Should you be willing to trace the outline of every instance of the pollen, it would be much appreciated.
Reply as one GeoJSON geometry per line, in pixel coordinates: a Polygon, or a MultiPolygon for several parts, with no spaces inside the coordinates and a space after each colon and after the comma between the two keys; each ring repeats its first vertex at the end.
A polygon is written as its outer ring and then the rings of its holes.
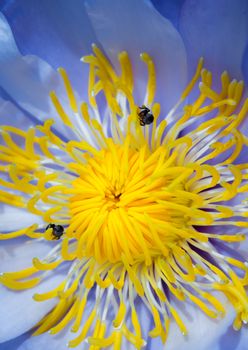
{"type": "Polygon", "coordinates": [[[146,52],[139,57],[147,67],[147,90],[142,102],[134,100],[135,81],[128,52],[119,53],[120,73],[116,71],[100,49],[95,44],[91,55],[83,57],[82,61],[89,66],[88,102],[80,101],[64,68],[58,68],[69,101],[61,101],[55,90],[50,93],[51,101],[62,125],[74,136],[69,139],[58,135],[53,118],[26,131],[12,126],[1,126],[0,169],[2,173],[0,194],[2,202],[28,211],[41,217],[45,224],[34,224],[16,231],[0,234],[0,241],[25,236],[27,240],[48,240],[55,246],[42,260],[34,256],[32,266],[20,271],[4,272],[0,277],[0,282],[8,288],[16,290],[31,289],[44,279],[57,273],[61,264],[69,269],[63,281],[51,290],[33,294],[33,299],[38,302],[55,299],[57,304],[35,327],[34,336],[48,331],[53,335],[69,327],[74,334],[67,345],[73,349],[84,341],[93,350],[111,347],[119,350],[126,341],[137,349],[144,347],[149,338],[160,337],[165,344],[171,321],[175,322],[184,335],[191,333],[183,319],[178,305],[191,302],[210,318],[219,319],[225,316],[226,311],[218,296],[222,293],[237,312],[233,324],[235,330],[248,322],[248,299],[246,289],[248,282],[248,265],[244,258],[238,259],[223,253],[218,242],[227,245],[243,244],[248,226],[248,202],[245,196],[248,189],[248,165],[239,160],[239,155],[248,145],[248,138],[239,130],[248,113],[248,100],[243,102],[243,82],[232,81],[226,71],[221,75],[221,90],[214,89],[211,72],[203,68],[203,59],[199,60],[195,75],[183,91],[180,99],[167,115],[160,115],[160,104],[156,100],[156,80],[155,63],[146,52]],[[143,303],[153,321],[153,327],[145,334],[137,306],[138,301],[143,303]],[[149,124],[141,119],[149,112],[149,124]]]}

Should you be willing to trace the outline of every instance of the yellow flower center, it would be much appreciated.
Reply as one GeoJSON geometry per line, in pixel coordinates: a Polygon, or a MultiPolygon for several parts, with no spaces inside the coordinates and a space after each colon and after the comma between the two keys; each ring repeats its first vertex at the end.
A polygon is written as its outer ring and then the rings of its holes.
{"type": "Polygon", "coordinates": [[[65,141],[52,130],[53,120],[25,131],[9,126],[1,126],[2,143],[0,147],[1,171],[8,175],[5,180],[0,179],[2,202],[23,208],[43,218],[44,225],[35,225],[12,232],[0,234],[0,241],[25,235],[32,239],[51,240],[56,246],[43,260],[34,257],[32,266],[22,271],[4,273],[0,277],[0,282],[8,288],[19,290],[33,288],[48,274],[65,262],[72,264],[63,282],[52,290],[33,295],[36,302],[57,298],[57,306],[36,326],[35,335],[48,331],[54,335],[70,324],[71,330],[79,333],[68,345],[74,348],[86,339],[93,350],[113,346],[119,350],[124,337],[139,350],[149,337],[160,337],[165,343],[171,319],[175,320],[184,335],[188,331],[168,293],[182,303],[191,301],[211,318],[224,317],[225,309],[213,292],[223,293],[236,310],[235,328],[239,329],[243,323],[248,323],[248,300],[245,288],[248,284],[248,270],[246,261],[232,258],[219,252],[215,241],[239,242],[245,239],[244,230],[247,226],[248,207],[247,200],[235,205],[230,201],[248,190],[247,163],[236,163],[241,150],[248,145],[247,139],[238,129],[248,111],[248,99],[239,109],[244,83],[231,80],[225,71],[221,77],[222,87],[220,92],[213,90],[211,73],[202,68],[203,60],[199,61],[195,76],[183,92],[180,100],[164,119],[159,122],[160,104],[154,102],[156,82],[155,66],[150,56],[144,53],[141,57],[148,69],[147,91],[143,102],[135,103],[133,96],[134,82],[131,63],[126,52],[119,53],[121,75],[117,74],[105,56],[97,47],[93,46],[94,54],[83,58],[89,65],[88,101],[79,104],[65,70],[59,69],[67,93],[70,111],[63,106],[54,91],[49,95],[62,123],[76,136],[73,140],[65,141]],[[143,333],[140,316],[137,312],[136,302],[139,297],[150,312],[155,327],[147,334],[143,333]],[[182,106],[200,77],[199,97],[190,104],[182,106]],[[141,119],[140,109],[142,105],[151,110],[153,123],[148,125],[141,119]],[[98,94],[104,95],[107,113],[97,105],[98,94]],[[94,300],[89,296],[94,289],[94,300]],[[84,317],[86,309],[91,311],[84,317]],[[16,139],[24,141],[19,144],[16,139]]]}
{"type": "Polygon", "coordinates": [[[73,237],[79,240],[81,249],[85,249],[84,254],[89,257],[93,256],[100,263],[107,261],[114,263],[121,260],[124,255],[130,265],[137,261],[145,261],[146,265],[151,265],[153,258],[160,255],[167,256],[181,238],[199,238],[200,234],[193,229],[192,225],[201,224],[211,224],[213,220],[209,214],[197,208],[204,205],[200,195],[190,191],[189,185],[194,169],[194,165],[181,166],[176,163],[177,153],[173,152],[169,154],[167,146],[159,146],[154,153],[148,147],[146,143],[138,150],[129,143],[131,139],[128,135],[123,145],[115,145],[109,139],[108,148],[95,151],[94,156],[88,157],[86,164],[81,166],[79,172],[80,177],[73,182],[73,195],[70,199],[70,224],[67,230],[68,237],[73,237]]]}

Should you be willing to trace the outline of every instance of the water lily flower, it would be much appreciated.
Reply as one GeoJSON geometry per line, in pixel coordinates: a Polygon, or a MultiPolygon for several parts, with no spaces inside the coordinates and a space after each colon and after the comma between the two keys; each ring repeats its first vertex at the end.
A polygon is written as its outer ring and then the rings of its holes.
{"type": "Polygon", "coordinates": [[[247,80],[247,27],[248,5],[246,0],[212,2],[204,0],[166,1],[131,0],[43,1],[3,1],[0,18],[0,104],[1,132],[0,154],[1,244],[0,307],[1,313],[0,348],[24,350],[35,349],[148,349],[246,349],[245,326],[248,320],[248,259],[246,237],[248,225],[248,189],[247,124],[248,102],[243,78],[247,80]]]}

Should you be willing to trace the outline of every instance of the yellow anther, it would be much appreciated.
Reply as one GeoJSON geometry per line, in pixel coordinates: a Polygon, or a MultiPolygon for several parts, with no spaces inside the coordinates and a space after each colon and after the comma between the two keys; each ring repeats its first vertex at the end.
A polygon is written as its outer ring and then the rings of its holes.
{"type": "Polygon", "coordinates": [[[147,91],[146,93],[147,95],[145,103],[146,104],[149,106],[151,106],[153,102],[156,90],[156,78],[155,67],[153,62],[150,56],[146,53],[142,53],[140,56],[143,61],[147,64],[148,72],[148,76],[147,91]]]}
{"type": "Polygon", "coordinates": [[[181,100],[184,100],[189,94],[195,85],[200,76],[203,65],[203,58],[200,58],[198,64],[195,74],[191,81],[188,85],[183,92],[181,96],[181,100]]]}
{"type": "Polygon", "coordinates": [[[122,73],[121,79],[123,82],[128,88],[131,93],[132,93],[133,89],[133,84],[134,84],[133,80],[133,76],[131,63],[127,52],[126,51],[122,51],[118,56],[121,67],[122,73]]]}
{"type": "Polygon", "coordinates": [[[74,92],[67,74],[66,70],[62,68],[58,68],[58,72],[59,72],[64,82],[64,83],[68,97],[70,105],[71,108],[73,112],[77,113],[78,112],[77,103],[74,92]]]}
{"type": "Polygon", "coordinates": [[[50,94],[50,97],[57,112],[61,119],[64,124],[70,127],[72,127],[72,123],[69,117],[64,110],[57,97],[54,91],[53,90],[50,94]]]}

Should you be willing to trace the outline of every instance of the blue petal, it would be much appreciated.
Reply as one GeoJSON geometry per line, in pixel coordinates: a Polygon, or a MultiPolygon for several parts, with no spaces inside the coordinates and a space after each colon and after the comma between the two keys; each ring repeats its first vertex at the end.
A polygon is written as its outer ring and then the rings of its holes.
{"type": "Polygon", "coordinates": [[[245,82],[246,86],[248,86],[248,42],[243,56],[242,68],[245,82]]]}
{"type": "Polygon", "coordinates": [[[244,50],[247,43],[248,15],[248,4],[247,0],[221,0],[217,1],[201,0],[186,0],[181,13],[180,28],[186,47],[189,59],[191,74],[193,68],[200,56],[204,57],[208,68],[216,74],[226,70],[236,78],[242,78],[241,66],[244,50]]]}
{"type": "Polygon", "coordinates": [[[234,330],[232,326],[231,325],[221,337],[219,340],[218,345],[214,348],[211,350],[245,350],[247,349],[248,339],[247,327],[245,326],[239,331],[238,332],[234,330]]]}
{"type": "Polygon", "coordinates": [[[166,18],[171,21],[176,28],[178,28],[180,13],[182,6],[185,0],[152,0],[152,2],[155,8],[166,18]]]}
{"type": "Polygon", "coordinates": [[[28,333],[24,333],[26,334],[22,334],[22,335],[8,341],[1,344],[0,345],[0,350],[9,350],[18,349],[19,346],[30,336],[32,336],[28,333]]]}
{"type": "Polygon", "coordinates": [[[116,59],[118,52],[125,50],[129,53],[133,65],[136,84],[138,81],[138,88],[136,91],[138,99],[136,103],[142,104],[145,93],[145,85],[147,74],[144,64],[140,61],[139,56],[141,52],[146,52],[152,56],[155,63],[157,74],[157,94],[155,98],[164,107],[163,112],[167,111],[178,99],[186,82],[186,59],[184,46],[179,34],[170,22],[161,16],[154,8],[149,1],[130,0],[122,1],[101,0],[93,1],[86,1],[86,8],[98,39],[107,54],[116,67],[118,67],[118,63],[116,59]]]}
{"type": "Polygon", "coordinates": [[[12,1],[7,3],[2,10],[9,22],[19,49],[22,54],[33,54],[45,60],[55,68],[61,66],[65,67],[80,89],[83,89],[81,72],[82,68],[79,60],[84,54],[88,54],[91,50],[91,43],[96,41],[94,33],[84,8],[83,1],[79,0],[75,0],[72,2],[65,0],[50,1],[50,0],[37,1],[29,0],[23,0],[21,1],[12,1]]]}

